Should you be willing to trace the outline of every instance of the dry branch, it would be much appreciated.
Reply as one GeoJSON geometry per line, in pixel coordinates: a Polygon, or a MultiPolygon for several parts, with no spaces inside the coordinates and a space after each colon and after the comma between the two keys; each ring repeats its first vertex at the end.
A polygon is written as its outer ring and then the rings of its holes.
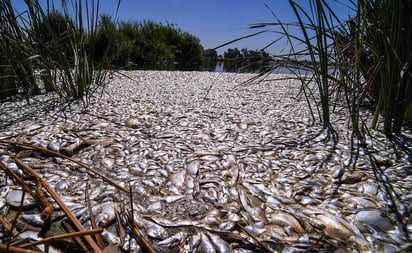
{"type": "Polygon", "coordinates": [[[87,235],[97,234],[102,232],[104,230],[101,228],[97,228],[99,229],[94,229],[82,232],[73,232],[64,234],[56,235],[45,238],[44,239],[33,242],[20,245],[19,246],[23,248],[25,248],[43,244],[45,244],[49,243],[53,241],[71,238],[79,237],[87,235]]]}
{"type": "Polygon", "coordinates": [[[72,158],[46,148],[35,146],[30,144],[26,144],[17,142],[13,142],[5,141],[4,143],[12,144],[18,146],[22,148],[34,150],[39,151],[46,154],[55,156],[66,159],[77,164],[81,166],[90,172],[91,172],[96,175],[97,175],[110,184],[115,187],[125,192],[129,192],[127,191],[129,190],[121,186],[113,180],[112,179],[107,177],[84,163],[76,160],[72,158]]]}
{"type": "Polygon", "coordinates": [[[139,228],[138,224],[134,221],[133,214],[130,212],[129,212],[125,214],[127,218],[127,222],[131,229],[134,235],[144,249],[146,249],[147,252],[152,253],[157,253],[145,238],[139,228]]]}
{"type": "Polygon", "coordinates": [[[36,251],[22,248],[14,246],[12,246],[5,244],[0,244],[0,252],[17,253],[41,253],[40,251],[36,251]]]}
{"type": "MultiPolygon", "coordinates": [[[[75,232],[69,222],[68,219],[65,219],[61,221],[61,223],[62,227],[69,233],[73,233],[75,232]]],[[[87,247],[81,239],[82,238],[74,237],[72,238],[77,244],[84,252],[88,252],[88,251],[87,247]]]]}
{"type": "Polygon", "coordinates": [[[50,216],[54,210],[54,206],[52,205],[44,195],[42,191],[42,184],[40,180],[37,180],[36,185],[37,187],[36,192],[36,196],[40,204],[42,210],[41,214],[41,218],[44,222],[45,221],[49,220],[50,216]]]}
{"type": "MultiPolygon", "coordinates": [[[[88,207],[92,229],[96,229],[99,227],[97,227],[91,204],[89,192],[90,187],[89,182],[86,187],[86,200],[88,207]]],[[[100,249],[104,249],[104,242],[102,237],[99,233],[95,233],[97,234],[94,234],[95,240],[100,249]]]]}
{"type": "MultiPolygon", "coordinates": [[[[47,190],[51,197],[52,197],[65,213],[67,216],[71,221],[78,231],[82,232],[86,231],[82,225],[76,217],[71,211],[65,204],[63,201],[48,183],[43,180],[38,173],[29,166],[24,163],[13,155],[9,153],[7,154],[15,161],[17,165],[36,178],[36,180],[40,181],[44,188],[47,190]]],[[[94,251],[95,252],[101,252],[100,248],[95,243],[90,235],[85,235],[84,237],[86,241],[87,241],[94,251]]]]}

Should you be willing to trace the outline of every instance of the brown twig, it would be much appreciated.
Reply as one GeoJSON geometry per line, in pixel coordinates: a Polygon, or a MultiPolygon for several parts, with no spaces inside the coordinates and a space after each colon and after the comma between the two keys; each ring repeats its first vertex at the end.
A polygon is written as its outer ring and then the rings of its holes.
{"type": "MultiPolygon", "coordinates": [[[[39,180],[43,186],[48,192],[65,213],[67,216],[71,221],[78,231],[82,232],[86,231],[82,225],[76,217],[71,211],[65,204],[63,201],[48,183],[43,180],[37,173],[37,172],[10,153],[7,154],[15,161],[17,165],[23,169],[36,178],[36,180],[39,180]]],[[[100,248],[95,243],[90,235],[86,235],[84,238],[89,244],[95,252],[101,252],[100,248]]]]}
{"type": "MultiPolygon", "coordinates": [[[[61,221],[61,224],[65,230],[69,233],[73,233],[75,232],[69,222],[68,219],[65,219],[61,221]]],[[[76,237],[71,238],[77,243],[77,244],[84,252],[88,252],[88,251],[87,247],[81,239],[82,238],[76,237]]]]}
{"type": "MultiPolygon", "coordinates": [[[[90,186],[87,182],[85,196],[87,204],[88,204],[88,210],[90,215],[90,219],[92,227],[92,229],[96,229],[99,227],[97,227],[91,204],[89,192],[90,186]]],[[[97,233],[95,235],[94,233],[95,240],[100,249],[104,250],[104,242],[102,237],[101,234],[97,233]]]]}
{"type": "Polygon", "coordinates": [[[17,253],[42,253],[39,251],[30,250],[14,246],[12,246],[5,244],[0,244],[0,252],[17,253]]]}
{"type": "Polygon", "coordinates": [[[48,200],[44,195],[43,191],[42,190],[42,184],[40,180],[37,180],[36,185],[37,187],[36,192],[36,196],[40,204],[42,210],[41,214],[41,218],[44,222],[45,221],[49,220],[50,216],[54,210],[54,206],[48,200]]]}
{"type": "Polygon", "coordinates": [[[238,223],[237,222],[237,226],[244,232],[249,236],[262,248],[268,252],[275,253],[277,252],[275,251],[260,241],[256,236],[251,233],[241,225],[238,223]]]}
{"type": "Polygon", "coordinates": [[[103,231],[103,228],[97,228],[99,229],[94,229],[81,232],[74,232],[63,234],[51,236],[34,242],[22,244],[23,245],[19,245],[20,247],[25,248],[43,244],[46,244],[54,241],[59,240],[70,238],[81,237],[87,235],[99,234],[100,233],[103,231]]]}
{"type": "Polygon", "coordinates": [[[18,146],[22,148],[35,150],[51,155],[63,158],[75,163],[81,166],[90,172],[102,178],[102,179],[110,184],[115,187],[125,192],[129,192],[127,191],[129,190],[121,186],[113,180],[112,179],[107,177],[84,163],[76,160],[68,156],[59,153],[48,149],[46,148],[35,146],[30,144],[26,144],[17,142],[9,141],[2,141],[5,143],[12,144],[18,146]]]}
{"type": "Polygon", "coordinates": [[[129,211],[126,215],[128,224],[132,230],[133,233],[136,238],[144,249],[146,249],[147,252],[152,253],[156,253],[156,252],[145,238],[140,230],[138,225],[134,220],[133,216],[129,211]]]}
{"type": "MultiPolygon", "coordinates": [[[[129,193],[130,199],[130,206],[131,210],[127,212],[123,210],[125,215],[126,219],[125,223],[130,227],[134,235],[141,245],[147,252],[152,253],[156,253],[156,252],[145,238],[134,218],[133,197],[132,192],[130,189],[129,193]]],[[[131,186],[129,181],[129,188],[131,189],[131,186]]]]}

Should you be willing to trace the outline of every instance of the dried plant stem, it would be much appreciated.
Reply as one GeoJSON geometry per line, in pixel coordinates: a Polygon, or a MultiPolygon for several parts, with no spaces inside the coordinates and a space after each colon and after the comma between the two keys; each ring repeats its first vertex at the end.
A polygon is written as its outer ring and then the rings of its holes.
{"type": "Polygon", "coordinates": [[[30,250],[14,246],[12,246],[4,244],[0,244],[0,252],[17,253],[42,253],[39,251],[30,250]]]}
{"type": "Polygon", "coordinates": [[[33,242],[20,245],[19,246],[23,248],[26,248],[38,245],[45,244],[49,243],[53,241],[65,239],[69,238],[80,237],[88,235],[98,234],[102,232],[104,230],[101,228],[96,228],[98,229],[94,229],[80,232],[75,232],[57,235],[52,236],[33,242]]]}
{"type": "Polygon", "coordinates": [[[127,191],[129,190],[121,186],[113,180],[112,179],[107,177],[84,163],[76,160],[72,158],[46,148],[36,146],[29,144],[22,143],[16,142],[11,142],[7,141],[3,143],[13,144],[22,148],[34,150],[39,151],[46,154],[55,156],[66,159],[75,163],[81,166],[87,170],[100,177],[105,181],[115,187],[125,192],[129,192],[127,191]]]}
{"type": "MultiPolygon", "coordinates": [[[[69,233],[73,233],[75,232],[70,223],[68,219],[65,219],[61,221],[61,223],[62,227],[69,233]]],[[[76,237],[71,238],[76,242],[79,247],[85,252],[88,252],[88,249],[83,240],[80,239],[82,238],[76,237]]]]}
{"type": "Polygon", "coordinates": [[[49,220],[50,216],[54,210],[54,206],[48,200],[44,195],[42,191],[42,184],[40,180],[37,180],[36,185],[37,186],[36,193],[37,198],[42,209],[41,215],[41,219],[44,221],[45,221],[49,220]]]}
{"type": "MultiPolygon", "coordinates": [[[[24,163],[19,159],[13,155],[9,153],[7,154],[15,161],[17,165],[36,178],[36,180],[40,181],[43,186],[48,192],[65,213],[67,216],[71,221],[78,231],[82,232],[86,231],[80,222],[67,206],[65,204],[63,201],[48,183],[43,180],[38,173],[29,166],[24,163]]],[[[89,244],[95,252],[101,252],[100,248],[95,243],[90,235],[85,235],[85,237],[84,237],[89,244]]]]}
{"type": "MultiPolygon", "coordinates": [[[[94,216],[90,199],[90,195],[89,193],[90,187],[89,183],[87,183],[86,190],[86,196],[85,194],[87,205],[88,205],[88,209],[90,216],[91,226],[92,224],[92,229],[96,229],[98,228],[95,220],[95,216],[94,216]]],[[[102,236],[98,233],[97,232],[94,236],[97,244],[100,248],[100,249],[104,249],[104,242],[102,236]]]]}
{"type": "Polygon", "coordinates": [[[132,212],[127,212],[129,213],[126,213],[128,225],[129,225],[134,235],[137,239],[141,245],[147,252],[152,253],[156,253],[156,252],[146,239],[144,237],[136,222],[134,221],[133,214],[130,213],[132,212]]]}

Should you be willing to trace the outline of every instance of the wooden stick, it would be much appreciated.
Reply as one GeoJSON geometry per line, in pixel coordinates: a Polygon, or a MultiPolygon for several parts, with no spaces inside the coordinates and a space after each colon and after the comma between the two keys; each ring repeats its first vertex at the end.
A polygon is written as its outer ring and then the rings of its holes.
{"type": "Polygon", "coordinates": [[[87,235],[99,234],[100,233],[103,231],[103,228],[97,228],[99,229],[94,229],[81,232],[73,232],[64,234],[56,235],[41,239],[41,240],[36,241],[19,245],[20,247],[25,248],[34,246],[42,244],[46,244],[51,242],[53,241],[65,239],[70,238],[79,237],[87,235]]]}
{"type": "MultiPolygon", "coordinates": [[[[49,184],[41,178],[39,174],[29,166],[24,163],[19,159],[13,155],[8,152],[8,154],[16,163],[19,166],[33,176],[42,183],[43,186],[48,192],[65,213],[67,216],[71,221],[78,231],[79,229],[80,233],[85,231],[84,227],[82,225],[76,217],[71,211],[65,204],[62,200],[49,184]]],[[[99,252],[100,253],[102,252],[99,247],[95,243],[90,235],[87,235],[84,237],[89,244],[95,252],[99,252]]]]}
{"type": "Polygon", "coordinates": [[[156,252],[146,239],[144,237],[137,224],[134,220],[133,216],[134,215],[129,212],[130,213],[126,213],[127,220],[128,224],[132,230],[133,233],[136,238],[140,243],[143,248],[146,249],[147,252],[152,253],[156,253],[156,252]]]}
{"type": "MultiPolygon", "coordinates": [[[[62,227],[69,233],[73,233],[75,232],[70,224],[68,219],[65,219],[61,221],[61,223],[62,227]]],[[[89,250],[88,251],[87,247],[81,238],[77,237],[73,237],[72,239],[76,242],[79,247],[85,252],[88,252],[89,250]]]]}
{"type": "MultiPolygon", "coordinates": [[[[91,184],[87,183],[86,188],[86,201],[88,205],[88,210],[90,215],[90,219],[92,227],[92,229],[96,229],[99,227],[97,227],[91,204],[90,197],[89,193],[90,185],[91,184]]],[[[104,248],[104,242],[102,237],[101,234],[97,233],[95,235],[94,233],[95,240],[98,246],[103,250],[104,248]]]]}
{"type": "Polygon", "coordinates": [[[121,186],[113,180],[112,179],[107,177],[84,163],[76,160],[72,158],[46,148],[35,146],[30,144],[26,144],[17,142],[9,141],[2,141],[5,143],[12,144],[18,146],[22,148],[35,150],[51,155],[63,158],[73,162],[83,167],[90,172],[95,173],[93,174],[97,175],[110,184],[115,187],[125,192],[129,192],[127,191],[129,190],[121,186]]]}
{"type": "Polygon", "coordinates": [[[0,244],[0,252],[18,253],[42,253],[39,251],[30,250],[14,246],[12,246],[5,244],[0,244]]]}
{"type": "Polygon", "coordinates": [[[49,221],[50,216],[54,210],[54,206],[48,200],[44,195],[42,189],[42,185],[41,181],[37,179],[36,186],[37,186],[36,193],[37,198],[40,203],[41,208],[42,210],[41,215],[41,219],[46,222],[48,219],[49,221]]]}

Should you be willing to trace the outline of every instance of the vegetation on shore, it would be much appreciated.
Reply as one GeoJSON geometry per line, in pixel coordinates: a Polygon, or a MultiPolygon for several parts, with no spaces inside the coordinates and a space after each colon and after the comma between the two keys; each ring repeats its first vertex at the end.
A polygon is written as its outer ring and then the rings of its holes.
{"type": "MultiPolygon", "coordinates": [[[[37,1],[25,0],[26,11],[18,13],[10,0],[0,2],[0,17],[4,24],[0,28],[0,91],[0,99],[8,98],[17,94],[27,97],[45,92],[55,92],[62,98],[68,100],[80,98],[86,105],[91,94],[99,87],[104,85],[107,74],[112,70],[119,69],[133,69],[148,66],[152,68],[161,69],[174,64],[193,66],[202,65],[204,58],[204,50],[200,43],[199,39],[188,33],[181,30],[172,24],[164,24],[147,21],[138,22],[130,21],[114,22],[115,18],[99,13],[99,1],[61,1],[62,7],[56,10],[54,1],[47,1],[46,7],[41,5],[37,1]]],[[[113,6],[119,8],[120,1],[113,6]]]]}
{"type": "MultiPolygon", "coordinates": [[[[28,0],[23,1],[27,10],[18,14],[10,0],[0,1],[0,16],[2,23],[0,30],[0,64],[1,92],[0,99],[17,94],[21,94],[27,98],[45,91],[54,91],[62,98],[69,100],[73,99],[80,100],[87,104],[90,96],[97,87],[104,85],[108,73],[105,62],[94,62],[94,50],[98,33],[97,27],[99,19],[99,3],[94,1],[61,1],[62,13],[57,12],[53,7],[54,1],[47,1],[47,9],[40,5],[38,1],[28,0]]],[[[115,7],[119,7],[119,1],[115,7]]]]}
{"type": "MultiPolygon", "coordinates": [[[[291,23],[285,23],[278,19],[275,12],[271,10],[276,22],[252,24],[251,28],[261,28],[267,29],[256,33],[266,32],[268,27],[276,27],[278,36],[272,44],[287,42],[290,47],[289,53],[277,57],[283,59],[286,65],[302,82],[302,89],[308,101],[309,108],[314,103],[319,117],[325,126],[331,126],[332,108],[338,103],[344,105],[350,112],[350,125],[356,131],[370,127],[378,128],[378,118],[383,118],[382,130],[385,134],[400,133],[405,122],[411,120],[412,96],[412,45],[407,42],[412,33],[412,17],[408,12],[412,7],[412,2],[408,0],[393,1],[385,0],[371,0],[349,1],[350,7],[354,12],[355,16],[342,20],[325,0],[309,0],[309,10],[305,9],[295,1],[289,0],[291,6],[297,18],[297,22],[291,23]],[[370,125],[366,124],[359,114],[366,104],[374,113],[374,118],[370,125]],[[291,27],[299,28],[301,34],[290,33],[291,27]],[[301,59],[308,59],[312,62],[308,64],[301,59]],[[303,71],[314,75],[302,75],[303,71]],[[313,90],[312,83],[316,83],[313,90]],[[304,48],[298,46],[303,44],[304,48]]],[[[269,73],[278,66],[275,64],[264,73],[269,73]]]]}
{"type": "MultiPolygon", "coordinates": [[[[25,0],[27,11],[18,14],[10,0],[0,2],[0,16],[4,24],[1,28],[0,57],[1,99],[20,94],[27,96],[53,91],[64,99],[80,99],[87,103],[87,99],[97,87],[104,85],[106,76],[111,69],[133,69],[144,68],[167,69],[175,65],[185,65],[189,69],[197,69],[205,64],[211,66],[222,60],[229,67],[256,69],[268,74],[281,65],[301,77],[302,69],[315,75],[301,79],[304,93],[309,101],[314,101],[320,118],[325,125],[329,125],[334,113],[329,110],[334,104],[344,102],[350,113],[351,126],[355,129],[361,129],[364,124],[359,112],[366,104],[374,111],[373,128],[379,127],[378,121],[382,116],[384,133],[400,132],[405,121],[410,120],[412,100],[411,45],[407,42],[412,30],[412,16],[407,13],[412,3],[407,0],[396,1],[378,0],[349,1],[356,15],[342,21],[324,0],[309,0],[310,10],[305,10],[294,1],[290,0],[290,4],[297,17],[297,22],[288,24],[278,20],[274,11],[275,23],[252,24],[251,29],[277,27],[281,38],[275,38],[272,44],[286,41],[290,46],[290,53],[283,55],[271,56],[263,50],[229,48],[220,57],[214,49],[204,49],[196,37],[183,31],[173,24],[165,24],[148,21],[126,21],[114,22],[115,18],[100,14],[97,1],[62,1],[62,8],[56,11],[53,1],[47,1],[47,7],[41,6],[37,1],[25,0]],[[288,32],[292,26],[299,28],[303,33],[296,35],[288,32]],[[316,93],[309,84],[313,80],[316,84],[316,93]],[[305,50],[295,46],[304,43],[305,50]]],[[[119,7],[120,1],[113,5],[119,7]]]]}

